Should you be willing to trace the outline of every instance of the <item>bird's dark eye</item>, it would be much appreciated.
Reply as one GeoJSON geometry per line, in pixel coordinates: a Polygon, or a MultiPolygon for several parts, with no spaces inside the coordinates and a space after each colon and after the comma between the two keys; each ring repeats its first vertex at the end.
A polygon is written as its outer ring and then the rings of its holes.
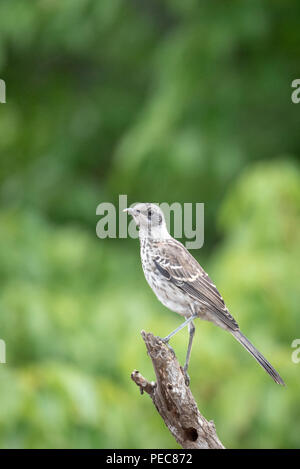
{"type": "Polygon", "coordinates": [[[150,208],[148,211],[148,219],[152,219],[151,218],[153,214],[153,212],[150,208]]]}

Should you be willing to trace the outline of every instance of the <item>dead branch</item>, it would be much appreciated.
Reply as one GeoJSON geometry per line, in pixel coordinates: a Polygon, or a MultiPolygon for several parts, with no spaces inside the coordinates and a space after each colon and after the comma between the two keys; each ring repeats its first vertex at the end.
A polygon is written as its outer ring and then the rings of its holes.
{"type": "Polygon", "coordinates": [[[152,361],[157,381],[156,383],[147,381],[136,369],[131,375],[132,380],[139,386],[141,393],[145,392],[150,395],[157,410],[163,419],[166,425],[178,443],[185,449],[223,449],[224,447],[217,436],[215,426],[213,421],[207,421],[200,413],[190,389],[185,382],[185,377],[182,369],[176,358],[174,352],[157,337],[150,333],[146,333],[142,330],[141,334],[146,345],[147,351],[152,361]]]}

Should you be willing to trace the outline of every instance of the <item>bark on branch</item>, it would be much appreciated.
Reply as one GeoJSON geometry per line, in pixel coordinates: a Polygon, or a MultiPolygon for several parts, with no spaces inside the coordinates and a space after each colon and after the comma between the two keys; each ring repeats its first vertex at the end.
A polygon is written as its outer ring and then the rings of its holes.
{"type": "Polygon", "coordinates": [[[184,373],[175,356],[174,352],[157,337],[142,330],[141,334],[145,343],[148,353],[151,358],[156,376],[157,382],[148,382],[136,369],[131,375],[132,380],[138,385],[142,394],[144,391],[149,394],[157,410],[163,419],[166,425],[178,443],[185,449],[223,449],[224,447],[217,436],[215,426],[213,421],[208,421],[203,417],[199,411],[196,403],[189,387],[186,386],[184,373]]]}

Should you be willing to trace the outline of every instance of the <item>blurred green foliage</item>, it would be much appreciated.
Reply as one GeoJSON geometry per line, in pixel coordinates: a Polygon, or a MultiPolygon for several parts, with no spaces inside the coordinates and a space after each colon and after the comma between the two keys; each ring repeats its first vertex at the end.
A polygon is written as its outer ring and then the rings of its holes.
{"type": "MultiPolygon", "coordinates": [[[[7,103],[0,105],[0,282],[0,338],[6,340],[7,364],[0,364],[0,447],[67,447],[160,448],[177,446],[146,396],[141,397],[129,376],[134,367],[153,380],[153,371],[139,333],[143,328],[163,337],[179,324],[180,318],[160,305],[144,280],[140,264],[137,240],[101,240],[96,237],[96,206],[103,201],[118,202],[118,194],[128,194],[128,201],[205,202],[205,247],[193,253],[214,280],[244,332],[281,373],[288,387],[277,387],[233,338],[210,324],[199,321],[191,361],[191,386],[203,415],[214,420],[221,440],[227,447],[300,447],[300,364],[293,364],[291,342],[300,337],[299,288],[300,233],[299,106],[291,103],[291,81],[299,76],[300,2],[262,1],[160,0],[3,0],[0,4],[0,76],[7,84],[7,103]]],[[[188,331],[176,335],[172,343],[181,361],[184,357],[188,331]]]]}

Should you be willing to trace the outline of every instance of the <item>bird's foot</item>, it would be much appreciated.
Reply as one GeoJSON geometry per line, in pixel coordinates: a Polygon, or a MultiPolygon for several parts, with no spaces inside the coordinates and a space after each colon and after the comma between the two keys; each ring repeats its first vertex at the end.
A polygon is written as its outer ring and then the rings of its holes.
{"type": "Polygon", "coordinates": [[[185,367],[182,369],[185,380],[185,383],[188,388],[190,384],[190,377],[185,368],[185,367]]]}
{"type": "Polygon", "coordinates": [[[170,339],[168,335],[167,337],[166,337],[163,338],[159,337],[161,341],[167,345],[168,345],[170,339]]]}
{"type": "Polygon", "coordinates": [[[175,353],[173,349],[169,344],[169,340],[166,336],[165,338],[160,338],[160,339],[168,348],[173,354],[175,357],[175,353]]]}

